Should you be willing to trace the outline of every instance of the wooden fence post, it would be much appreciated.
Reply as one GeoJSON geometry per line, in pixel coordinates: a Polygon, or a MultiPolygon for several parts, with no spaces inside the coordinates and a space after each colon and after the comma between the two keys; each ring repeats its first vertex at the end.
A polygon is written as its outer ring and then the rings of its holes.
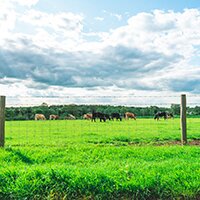
{"type": "Polygon", "coordinates": [[[186,96],[187,95],[183,94],[181,96],[181,106],[180,110],[181,122],[181,141],[183,145],[187,143],[187,130],[186,115],[186,96]]]}
{"type": "Polygon", "coordinates": [[[0,96],[0,147],[4,147],[5,141],[5,96],[0,96]]]}

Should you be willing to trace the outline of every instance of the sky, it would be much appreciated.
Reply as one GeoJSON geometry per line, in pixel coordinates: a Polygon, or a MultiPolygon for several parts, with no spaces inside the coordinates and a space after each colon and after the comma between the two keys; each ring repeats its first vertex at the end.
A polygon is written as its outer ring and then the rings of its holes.
{"type": "MultiPolygon", "coordinates": [[[[68,98],[58,98],[56,102],[81,103],[101,103],[134,104],[133,97],[146,96],[158,96],[166,98],[160,98],[159,103],[165,102],[172,103],[169,96],[179,96],[183,93],[194,95],[200,95],[200,0],[184,0],[180,1],[164,0],[143,0],[137,1],[123,0],[55,0],[0,0],[0,95],[12,96],[11,103],[27,102],[23,98],[28,97],[32,98],[38,96],[42,97],[53,96],[68,98]],[[103,96],[113,96],[121,98],[100,98],[103,96]]],[[[44,98],[38,101],[50,101],[44,98]]],[[[147,104],[147,98],[142,101],[147,104]]],[[[141,103],[141,99],[134,103],[141,103]]],[[[152,105],[155,100],[151,99],[152,105]]],[[[29,103],[34,103],[31,99],[29,103]]]]}

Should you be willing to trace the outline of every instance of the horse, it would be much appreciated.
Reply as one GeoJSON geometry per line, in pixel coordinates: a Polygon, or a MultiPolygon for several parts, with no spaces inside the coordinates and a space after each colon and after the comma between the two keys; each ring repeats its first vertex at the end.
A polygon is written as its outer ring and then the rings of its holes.
{"type": "Polygon", "coordinates": [[[105,115],[106,114],[104,114],[100,112],[94,112],[93,110],[92,115],[92,119],[90,120],[96,122],[96,118],[99,118],[100,120],[101,123],[103,119],[104,122],[106,122],[106,118],[107,119],[105,115]]]}
{"type": "Polygon", "coordinates": [[[163,117],[165,121],[168,117],[168,113],[164,111],[162,112],[161,111],[157,112],[154,116],[154,120],[158,119],[156,120],[158,120],[163,117]]]}
{"type": "Polygon", "coordinates": [[[130,112],[126,112],[124,115],[124,117],[126,120],[130,118],[136,120],[136,115],[135,114],[130,112]]]}
{"type": "Polygon", "coordinates": [[[83,119],[92,119],[92,114],[90,113],[85,114],[83,115],[83,119]]]}
{"type": "Polygon", "coordinates": [[[118,120],[122,121],[122,118],[119,113],[112,113],[111,115],[111,119],[114,120],[114,117],[117,121],[118,120]]]}
{"type": "Polygon", "coordinates": [[[174,119],[174,117],[173,113],[167,113],[167,118],[170,119],[172,119],[170,118],[174,119]]]}
{"type": "Polygon", "coordinates": [[[60,118],[58,117],[60,116],[56,115],[53,114],[49,116],[49,120],[56,120],[60,118]]]}
{"type": "Polygon", "coordinates": [[[71,114],[67,114],[69,115],[64,118],[67,120],[75,120],[77,118],[71,114]]]}
{"type": "Polygon", "coordinates": [[[111,120],[111,118],[109,114],[104,114],[105,118],[109,120],[111,120]]]}
{"type": "Polygon", "coordinates": [[[46,120],[46,117],[42,114],[35,114],[35,120],[46,120]]]}

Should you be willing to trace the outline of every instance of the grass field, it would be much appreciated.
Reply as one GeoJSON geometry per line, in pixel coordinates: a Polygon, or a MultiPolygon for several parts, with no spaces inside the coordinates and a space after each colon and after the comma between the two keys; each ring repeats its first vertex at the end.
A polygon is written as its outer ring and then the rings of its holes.
{"type": "MultiPolygon", "coordinates": [[[[182,146],[177,144],[180,139],[179,119],[169,120],[155,121],[151,119],[139,119],[136,121],[132,120],[119,122],[115,122],[109,121],[105,123],[98,122],[94,123],[82,120],[68,121],[64,120],[56,121],[12,121],[6,122],[6,145],[5,149],[0,149],[0,199],[200,199],[200,149],[198,145],[190,145],[182,146]]],[[[188,121],[188,137],[189,141],[200,139],[200,119],[196,118],[194,119],[190,118],[188,121]]]]}

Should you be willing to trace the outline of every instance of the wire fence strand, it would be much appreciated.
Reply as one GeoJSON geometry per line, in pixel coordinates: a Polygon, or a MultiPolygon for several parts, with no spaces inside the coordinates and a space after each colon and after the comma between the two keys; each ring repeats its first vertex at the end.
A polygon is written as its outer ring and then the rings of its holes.
{"type": "MultiPolygon", "coordinates": [[[[71,143],[86,143],[96,145],[128,145],[140,143],[149,143],[168,141],[175,141],[180,140],[180,96],[176,95],[162,96],[155,95],[149,96],[124,95],[120,96],[114,95],[81,96],[83,95],[71,96],[36,96],[35,97],[23,96],[16,97],[14,96],[7,96],[6,113],[6,145],[23,146],[29,145],[40,146],[62,146],[71,143]],[[99,118],[95,123],[90,119],[84,119],[84,114],[91,114],[95,111],[111,116],[113,112],[121,115],[122,121],[116,119],[110,120],[107,117],[106,122],[100,122],[99,118]],[[165,112],[174,114],[174,118],[166,119],[154,120],[154,117],[157,112],[165,112]],[[126,112],[134,113],[136,116],[136,120],[123,118],[126,112]],[[43,114],[46,120],[35,120],[35,114],[43,114]],[[60,119],[54,120],[50,120],[50,115],[58,115],[60,119]],[[70,116],[74,116],[73,120],[70,116]]],[[[200,97],[200,95],[188,96],[187,112],[188,120],[188,136],[190,140],[196,139],[200,139],[200,129],[198,125],[200,122],[200,108],[193,98],[200,97]]]]}

